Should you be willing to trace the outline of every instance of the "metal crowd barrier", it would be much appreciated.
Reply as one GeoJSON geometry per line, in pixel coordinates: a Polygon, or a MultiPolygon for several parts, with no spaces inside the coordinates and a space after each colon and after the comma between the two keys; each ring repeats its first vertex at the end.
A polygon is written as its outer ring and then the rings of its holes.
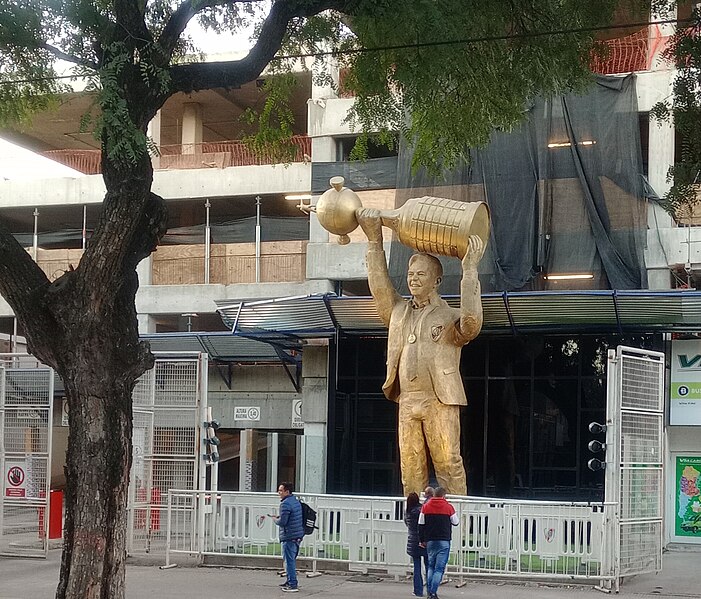
{"type": "MultiPolygon", "coordinates": [[[[483,498],[449,498],[459,517],[459,525],[454,528],[448,572],[452,576],[508,577],[580,580],[603,584],[614,579],[613,558],[608,530],[615,521],[615,504],[502,500],[483,498]]],[[[268,514],[277,513],[280,498],[274,493],[187,491],[170,490],[168,494],[166,566],[170,566],[173,555],[186,554],[202,557],[212,555],[281,558],[278,530],[268,514]]],[[[318,530],[304,539],[298,557],[310,560],[313,571],[326,562],[343,563],[351,571],[383,570],[397,575],[410,571],[410,559],[406,553],[406,528],[403,521],[405,500],[401,498],[302,494],[298,496],[316,510],[318,530]]]]}

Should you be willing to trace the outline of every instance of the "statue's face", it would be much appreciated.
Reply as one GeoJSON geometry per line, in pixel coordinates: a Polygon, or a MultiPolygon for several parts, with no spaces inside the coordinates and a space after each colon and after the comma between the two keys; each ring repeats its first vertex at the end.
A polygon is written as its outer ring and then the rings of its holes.
{"type": "Polygon", "coordinates": [[[424,300],[428,298],[432,292],[436,290],[440,282],[436,267],[432,260],[423,256],[419,256],[410,263],[407,275],[407,283],[410,292],[415,299],[424,300]]]}

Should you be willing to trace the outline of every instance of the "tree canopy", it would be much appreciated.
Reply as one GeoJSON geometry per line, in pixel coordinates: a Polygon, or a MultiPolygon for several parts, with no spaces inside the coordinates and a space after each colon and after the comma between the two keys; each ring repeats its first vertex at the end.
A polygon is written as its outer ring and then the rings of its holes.
{"type": "MultiPolygon", "coordinates": [[[[266,68],[281,74],[302,60],[323,61],[331,52],[348,72],[344,85],[357,96],[351,116],[363,134],[399,132],[413,143],[418,164],[448,165],[465,154],[466,147],[486,142],[493,129],[509,129],[522,119],[527,101],[536,95],[576,89],[586,85],[595,29],[609,21],[616,0],[178,0],[0,0],[0,125],[27,121],[35,111],[47,109],[71,82],[59,77],[58,60],[74,66],[74,74],[87,79],[96,99],[96,111],[85,119],[101,140],[103,177],[107,188],[100,219],[78,266],[52,283],[4,226],[0,210],[0,292],[12,307],[26,335],[30,351],[62,376],[69,406],[70,437],[67,456],[66,523],[58,597],[117,599],[123,598],[127,491],[131,461],[131,394],[137,378],[154,363],[147,344],[139,342],[135,303],[138,284],[136,265],[154,250],[166,229],[166,203],[151,191],[153,173],[146,127],[165,101],[174,94],[216,88],[232,88],[257,79],[266,68]],[[206,62],[192,58],[193,44],[187,37],[187,25],[194,18],[211,30],[228,30],[252,23],[255,32],[249,52],[238,61],[206,62]]],[[[289,121],[281,114],[260,115],[264,134],[289,121]]],[[[284,111],[284,98],[272,93],[273,104],[284,111]]]]}
{"type": "Polygon", "coordinates": [[[118,0],[112,1],[70,0],[0,1],[0,100],[2,121],[28,119],[32,111],[46,106],[47,93],[60,93],[68,82],[56,78],[55,60],[59,59],[76,65],[76,74],[90,78],[91,88],[99,91],[99,115],[94,125],[111,157],[133,159],[133,152],[147,148],[138,121],[143,117],[124,92],[125,72],[132,71],[131,87],[137,91],[138,105],[160,106],[172,94],[221,87],[234,87],[257,78],[266,66],[281,71],[302,54],[323,58],[323,53],[335,52],[339,61],[350,69],[344,84],[358,97],[352,116],[361,131],[399,131],[416,142],[416,159],[423,164],[444,163],[464,154],[466,145],[484,144],[494,128],[509,129],[523,117],[524,103],[533,96],[577,89],[586,83],[595,28],[609,22],[615,0],[596,0],[584,3],[573,0],[550,0],[518,2],[423,0],[408,3],[401,0],[290,0],[273,2],[218,0],[118,0]],[[184,57],[196,49],[185,28],[193,18],[209,30],[220,31],[252,24],[256,31],[250,53],[243,60],[209,64],[184,57]]]}
{"type": "MultiPolygon", "coordinates": [[[[670,96],[653,107],[652,116],[660,120],[672,120],[681,141],[680,150],[675,157],[675,161],[668,171],[668,181],[672,185],[664,198],[664,206],[672,216],[683,219],[690,217],[701,199],[698,192],[701,187],[701,65],[701,11],[695,3],[690,9],[688,16],[681,16],[679,26],[666,47],[663,56],[676,68],[676,72],[670,96]]],[[[661,14],[672,14],[689,3],[674,0],[655,0],[652,7],[661,14]]]]}

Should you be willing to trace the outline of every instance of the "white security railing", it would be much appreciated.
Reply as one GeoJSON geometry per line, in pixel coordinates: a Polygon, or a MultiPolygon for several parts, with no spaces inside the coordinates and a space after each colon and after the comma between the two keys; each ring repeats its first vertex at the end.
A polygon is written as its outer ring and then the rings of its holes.
{"type": "MultiPolygon", "coordinates": [[[[580,579],[600,583],[613,579],[612,556],[607,555],[605,539],[612,527],[614,504],[572,503],[488,499],[484,498],[450,498],[459,518],[459,525],[454,528],[448,572],[458,577],[465,576],[580,579]]],[[[281,558],[278,530],[268,514],[277,513],[280,501],[275,493],[179,491],[171,490],[168,496],[166,566],[175,554],[244,556],[250,558],[281,558]],[[204,509],[204,518],[198,518],[200,509],[204,509]],[[200,531],[197,524],[202,521],[205,527],[200,531]]],[[[304,538],[299,555],[316,570],[320,562],[339,562],[352,571],[382,570],[395,574],[408,572],[410,560],[406,553],[407,532],[403,520],[405,503],[403,498],[299,494],[301,498],[317,511],[318,531],[304,538]]]]}

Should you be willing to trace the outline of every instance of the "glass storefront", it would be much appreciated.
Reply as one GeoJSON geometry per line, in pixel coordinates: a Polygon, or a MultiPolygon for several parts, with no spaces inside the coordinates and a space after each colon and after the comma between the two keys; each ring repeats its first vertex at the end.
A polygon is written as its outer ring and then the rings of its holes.
{"type": "Polygon", "coordinates": [[[220,429],[217,434],[221,439],[218,486],[218,490],[245,490],[261,492],[275,491],[280,482],[291,482],[299,488],[300,480],[299,447],[301,435],[289,432],[273,432],[264,430],[250,429],[243,431],[235,429],[220,429]],[[241,462],[241,445],[244,445],[243,468],[241,462]],[[242,432],[248,437],[242,444],[242,432]]]}
{"type": "MultiPolygon", "coordinates": [[[[477,496],[519,497],[565,500],[603,500],[603,473],[587,469],[590,421],[605,421],[607,350],[621,344],[648,349],[662,349],[662,340],[660,335],[526,335],[515,337],[482,335],[463,350],[461,369],[469,404],[462,412],[462,453],[468,475],[469,494],[477,496]]],[[[397,405],[385,399],[380,388],[385,377],[386,338],[354,336],[341,339],[338,346],[338,379],[329,420],[329,462],[328,491],[334,493],[401,494],[397,437],[397,405]]]]}

